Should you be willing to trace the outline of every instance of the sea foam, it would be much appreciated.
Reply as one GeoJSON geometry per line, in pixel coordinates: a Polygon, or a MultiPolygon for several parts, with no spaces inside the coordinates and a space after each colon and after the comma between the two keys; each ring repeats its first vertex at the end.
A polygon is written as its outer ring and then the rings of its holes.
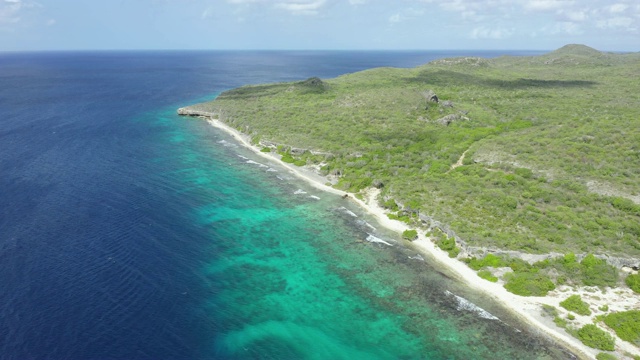
{"type": "Polygon", "coordinates": [[[372,243],[380,243],[388,246],[392,246],[394,245],[390,243],[381,239],[370,234],[369,233],[366,239],[366,240],[372,243]]]}
{"type": "Polygon", "coordinates": [[[478,315],[479,317],[491,320],[499,320],[499,318],[495,316],[483,309],[466,299],[462,297],[456,295],[447,290],[444,293],[455,298],[457,302],[457,311],[463,311],[461,310],[472,312],[478,315]]]}
{"type": "Polygon", "coordinates": [[[341,207],[337,209],[353,217],[357,217],[355,218],[359,217],[353,212],[344,207],[341,207]]]}

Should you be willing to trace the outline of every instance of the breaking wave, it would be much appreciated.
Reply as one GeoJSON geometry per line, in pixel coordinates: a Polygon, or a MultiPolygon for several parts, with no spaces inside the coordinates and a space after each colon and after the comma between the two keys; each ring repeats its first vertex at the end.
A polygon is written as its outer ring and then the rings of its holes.
{"type": "Polygon", "coordinates": [[[374,236],[370,234],[369,233],[366,239],[368,242],[375,243],[380,243],[388,246],[392,246],[394,245],[390,243],[374,236]]]}
{"type": "Polygon", "coordinates": [[[495,316],[466,299],[462,297],[456,295],[447,290],[445,293],[447,295],[452,296],[456,299],[457,303],[457,310],[462,312],[462,310],[471,312],[477,314],[479,317],[491,320],[499,320],[499,318],[495,316]]]}

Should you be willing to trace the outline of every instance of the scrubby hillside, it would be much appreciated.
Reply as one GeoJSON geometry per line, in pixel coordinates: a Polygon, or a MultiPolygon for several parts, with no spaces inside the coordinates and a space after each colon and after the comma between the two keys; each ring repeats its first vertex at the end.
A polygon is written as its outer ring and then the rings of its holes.
{"type": "Polygon", "coordinates": [[[398,212],[397,217],[410,221],[432,219],[444,224],[469,246],[490,247],[536,253],[558,252],[595,253],[640,257],[640,54],[610,54],[579,45],[570,45],[538,57],[460,58],[439,60],[413,69],[379,68],[324,80],[313,78],[303,82],[249,86],[225,92],[212,102],[195,106],[219,114],[220,119],[252,136],[254,140],[283,153],[289,148],[306,149],[311,152],[288,154],[300,162],[320,164],[324,172],[335,179],[335,187],[356,193],[373,185],[383,188],[381,202],[398,212]]]}

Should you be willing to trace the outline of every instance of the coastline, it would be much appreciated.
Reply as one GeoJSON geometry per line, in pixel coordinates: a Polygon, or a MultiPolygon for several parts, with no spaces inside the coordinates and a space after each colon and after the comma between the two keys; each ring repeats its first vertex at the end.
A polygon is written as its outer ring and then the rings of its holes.
{"type": "MultiPolygon", "coordinates": [[[[563,329],[556,326],[553,319],[542,314],[542,305],[549,305],[559,308],[559,303],[572,293],[567,289],[557,289],[545,297],[523,297],[510,293],[499,283],[494,283],[480,279],[476,272],[460,261],[449,257],[447,253],[436,246],[423,232],[419,232],[417,240],[411,242],[412,246],[417,250],[443,266],[449,275],[453,276],[464,284],[487,295],[493,300],[499,303],[521,320],[534,327],[569,350],[580,359],[594,359],[600,351],[586,346],[579,340],[566,333],[563,329]]],[[[364,201],[352,196],[348,193],[326,185],[327,179],[308,168],[296,166],[288,163],[282,162],[277,154],[261,152],[259,148],[251,144],[249,136],[229,126],[216,118],[216,114],[201,111],[182,108],[177,111],[181,115],[196,116],[206,120],[209,124],[221,130],[230,135],[243,146],[249,149],[262,158],[273,160],[286,168],[295,176],[304,180],[317,189],[341,196],[348,196],[349,201],[353,201],[375,218],[383,226],[393,231],[400,233],[411,228],[406,224],[397,220],[391,220],[386,215],[386,211],[377,203],[376,198],[379,193],[378,189],[369,190],[364,201]]],[[[639,351],[629,343],[617,339],[616,344],[616,355],[623,356],[625,352],[634,354],[639,351]]],[[[606,295],[600,294],[605,297],[604,301],[610,304],[616,302],[618,295],[610,291],[606,295]]],[[[591,318],[578,316],[576,323],[591,324],[591,318]]]]}

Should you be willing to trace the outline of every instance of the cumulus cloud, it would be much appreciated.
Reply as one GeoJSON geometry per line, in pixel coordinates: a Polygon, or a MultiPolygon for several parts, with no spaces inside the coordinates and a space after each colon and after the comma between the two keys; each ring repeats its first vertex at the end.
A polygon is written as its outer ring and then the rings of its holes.
{"type": "Polygon", "coordinates": [[[530,0],[525,2],[524,7],[525,9],[533,11],[550,11],[557,10],[569,7],[575,2],[571,0],[530,0]]]}
{"type": "Polygon", "coordinates": [[[628,5],[626,4],[621,3],[617,3],[612,5],[608,7],[609,12],[614,13],[620,13],[625,11],[626,9],[627,11],[628,5]]]}
{"type": "Polygon", "coordinates": [[[561,21],[580,22],[587,21],[589,18],[588,10],[583,9],[581,10],[562,10],[557,12],[558,18],[561,21]]]}
{"type": "Polygon", "coordinates": [[[12,24],[16,23],[20,21],[20,11],[23,7],[22,1],[18,0],[5,0],[0,3],[0,24],[12,24]]]}
{"type": "MultiPolygon", "coordinates": [[[[615,29],[635,34],[639,32],[640,26],[640,4],[635,0],[617,0],[613,2],[609,0],[453,0],[442,2],[436,2],[432,0],[412,0],[416,3],[424,5],[429,4],[449,13],[456,14],[461,21],[472,26],[471,36],[475,38],[496,38],[512,34],[514,30],[504,31],[497,31],[494,24],[502,24],[509,28],[520,28],[526,24],[530,26],[538,26],[538,30],[544,33],[565,33],[571,35],[579,34],[589,31],[595,32],[599,29],[615,29]]],[[[401,13],[399,17],[394,17],[389,21],[403,18],[401,13]]]]}
{"type": "Polygon", "coordinates": [[[275,7],[283,9],[293,14],[298,15],[313,15],[317,14],[320,9],[326,4],[326,0],[291,0],[287,1],[283,1],[276,3],[275,7]]]}
{"type": "Polygon", "coordinates": [[[603,29],[613,29],[617,28],[622,29],[631,29],[634,23],[634,19],[627,17],[615,17],[611,18],[605,19],[597,21],[597,27],[603,29]]]}
{"type": "Polygon", "coordinates": [[[513,30],[502,28],[493,29],[487,27],[481,26],[473,29],[470,34],[470,38],[475,39],[504,39],[509,37],[513,34],[513,30]]]}
{"type": "Polygon", "coordinates": [[[0,29],[5,30],[13,31],[16,25],[21,23],[21,26],[29,26],[35,23],[43,24],[34,18],[37,14],[38,9],[42,8],[42,5],[32,0],[0,0],[0,29]]]}
{"type": "MultiPolygon", "coordinates": [[[[284,10],[295,15],[316,15],[326,5],[326,0],[280,0],[276,1],[262,0],[227,0],[228,3],[238,5],[250,6],[255,4],[271,6],[278,9],[284,10]]],[[[350,0],[350,3],[355,4],[364,4],[365,0],[350,0]]]]}
{"type": "Polygon", "coordinates": [[[390,24],[399,23],[411,19],[413,19],[424,15],[425,11],[423,9],[407,8],[390,16],[388,20],[390,24]]]}

